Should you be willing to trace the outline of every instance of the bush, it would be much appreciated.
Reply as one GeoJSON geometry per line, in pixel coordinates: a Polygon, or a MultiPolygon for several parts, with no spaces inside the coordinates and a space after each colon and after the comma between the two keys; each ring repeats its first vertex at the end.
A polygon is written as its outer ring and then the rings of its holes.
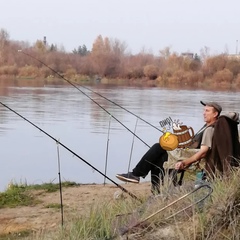
{"type": "Polygon", "coordinates": [[[213,79],[214,83],[219,84],[226,83],[228,83],[226,82],[231,83],[233,79],[233,74],[230,70],[225,68],[226,69],[217,72],[213,75],[213,79]]]}
{"type": "Polygon", "coordinates": [[[226,63],[227,61],[225,56],[223,55],[218,55],[220,56],[211,57],[207,59],[203,67],[203,72],[204,70],[205,75],[210,76],[208,75],[213,75],[217,72],[222,70],[226,67],[226,63]]]}
{"type": "Polygon", "coordinates": [[[237,59],[232,59],[228,60],[228,61],[226,65],[226,68],[233,73],[234,76],[237,76],[240,72],[240,61],[237,59]]]}
{"type": "Polygon", "coordinates": [[[129,79],[133,78],[138,79],[143,77],[144,75],[142,67],[140,67],[132,69],[127,72],[127,76],[129,79]]]}
{"type": "Polygon", "coordinates": [[[75,69],[73,68],[68,68],[66,71],[65,75],[67,79],[69,79],[74,78],[74,77],[77,73],[75,69]]]}
{"type": "Polygon", "coordinates": [[[146,65],[144,68],[143,73],[144,71],[144,75],[150,79],[154,80],[155,79],[158,77],[158,67],[157,67],[153,65],[146,65]]]}
{"type": "Polygon", "coordinates": [[[50,69],[44,66],[45,67],[40,68],[39,71],[38,76],[43,78],[47,78],[48,77],[53,73],[50,69]]]}
{"type": "Polygon", "coordinates": [[[12,185],[6,192],[2,193],[0,193],[0,208],[9,207],[14,208],[12,207],[22,206],[26,206],[31,205],[36,203],[36,201],[33,196],[28,193],[25,188],[17,187],[19,186],[12,185]]]}
{"type": "Polygon", "coordinates": [[[240,87],[240,72],[235,79],[234,82],[233,82],[236,87],[240,87]]]}
{"type": "Polygon", "coordinates": [[[19,71],[18,76],[21,77],[34,77],[38,76],[39,72],[37,67],[26,65],[26,66],[19,68],[19,71]]]}
{"type": "Polygon", "coordinates": [[[0,67],[0,75],[12,75],[16,76],[18,73],[18,69],[16,65],[12,65],[14,66],[4,66],[0,67]]]}

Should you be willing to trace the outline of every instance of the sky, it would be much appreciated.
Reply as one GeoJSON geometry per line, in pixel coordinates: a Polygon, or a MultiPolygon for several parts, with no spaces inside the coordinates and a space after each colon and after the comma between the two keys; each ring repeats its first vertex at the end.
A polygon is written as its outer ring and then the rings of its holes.
{"type": "Polygon", "coordinates": [[[123,0],[41,0],[0,0],[0,29],[6,30],[10,36],[10,40],[23,41],[28,42],[32,44],[46,36],[48,44],[55,44],[60,47],[64,47],[67,52],[71,52],[75,48],[85,45],[90,51],[96,38],[100,35],[104,38],[116,39],[125,44],[129,53],[136,54],[144,51],[158,55],[160,50],[170,47],[171,51],[179,53],[186,52],[190,52],[200,54],[202,49],[209,49],[209,54],[219,54],[223,53],[235,54],[240,51],[240,0],[123,0]]]}

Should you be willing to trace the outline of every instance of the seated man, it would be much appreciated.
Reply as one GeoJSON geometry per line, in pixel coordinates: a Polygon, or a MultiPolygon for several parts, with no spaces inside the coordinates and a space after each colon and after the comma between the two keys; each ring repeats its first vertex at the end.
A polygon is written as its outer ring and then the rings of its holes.
{"type": "MultiPolygon", "coordinates": [[[[162,178],[164,174],[164,170],[163,166],[164,162],[168,160],[168,155],[167,151],[163,149],[159,143],[156,143],[147,151],[135,167],[132,172],[127,173],[123,174],[117,174],[116,177],[121,180],[126,182],[139,183],[141,177],[146,177],[150,170],[151,174],[152,192],[159,192],[160,180],[160,172],[162,178]]],[[[212,145],[212,140],[214,128],[214,125],[218,118],[222,110],[222,108],[218,103],[214,102],[207,102],[205,103],[201,101],[201,103],[204,107],[203,117],[206,124],[204,126],[198,133],[194,138],[194,142],[195,148],[199,148],[199,150],[189,158],[177,163],[175,167],[178,170],[184,169],[184,168],[192,163],[200,160],[205,157],[208,151],[212,145]]]]}
{"type": "Polygon", "coordinates": [[[230,112],[225,115],[221,115],[215,125],[214,130],[213,142],[212,143],[212,148],[207,157],[206,162],[205,169],[208,174],[209,178],[222,177],[227,177],[231,174],[231,170],[240,167],[240,147],[238,127],[239,121],[239,114],[236,112],[230,112]]]}

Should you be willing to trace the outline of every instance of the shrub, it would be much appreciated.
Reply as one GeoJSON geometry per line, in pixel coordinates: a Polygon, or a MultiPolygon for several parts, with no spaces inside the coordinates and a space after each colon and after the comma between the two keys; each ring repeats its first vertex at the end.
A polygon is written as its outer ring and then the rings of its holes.
{"type": "Polygon", "coordinates": [[[11,65],[13,66],[1,66],[0,69],[0,75],[12,75],[16,76],[18,73],[18,69],[16,65],[11,65]]]}
{"type": "Polygon", "coordinates": [[[226,63],[227,61],[225,55],[218,55],[220,56],[209,57],[206,61],[203,67],[204,74],[208,76],[211,75],[215,74],[217,72],[222,70],[226,67],[226,63]]]}
{"type": "Polygon", "coordinates": [[[73,68],[68,68],[66,71],[65,75],[67,79],[71,79],[72,78],[77,74],[76,70],[73,68]]]}
{"type": "Polygon", "coordinates": [[[199,83],[203,82],[204,78],[203,73],[200,71],[193,71],[195,72],[191,72],[189,73],[189,77],[190,77],[192,82],[195,83],[199,83]]]}
{"type": "Polygon", "coordinates": [[[155,79],[158,77],[158,67],[154,65],[146,65],[144,68],[143,73],[144,71],[144,75],[150,79],[154,80],[155,79]]]}
{"type": "Polygon", "coordinates": [[[19,68],[19,71],[18,76],[21,77],[34,77],[38,76],[39,72],[37,67],[26,65],[26,66],[19,68]]]}
{"type": "Polygon", "coordinates": [[[2,193],[0,193],[0,208],[6,207],[10,207],[25,206],[31,205],[36,203],[36,201],[33,196],[28,193],[25,188],[22,188],[18,186],[14,185],[13,185],[9,188],[8,188],[6,192],[2,193]]]}
{"type": "Polygon", "coordinates": [[[44,66],[45,67],[43,67],[39,69],[39,74],[38,72],[39,77],[46,78],[50,76],[53,72],[48,68],[44,66]]]}
{"type": "Polygon", "coordinates": [[[227,83],[225,82],[231,83],[233,79],[233,74],[230,70],[225,68],[226,69],[217,72],[213,75],[213,79],[214,83],[220,84],[223,83],[227,83]]]}
{"type": "Polygon", "coordinates": [[[134,68],[128,71],[127,74],[126,74],[129,79],[133,78],[138,79],[143,77],[144,76],[143,69],[142,67],[138,67],[134,68]]]}
{"type": "Polygon", "coordinates": [[[236,87],[240,87],[240,73],[239,73],[233,82],[236,87]]]}
{"type": "Polygon", "coordinates": [[[231,59],[227,61],[226,68],[230,70],[233,74],[235,76],[237,76],[240,72],[240,61],[236,59],[231,59]]]}

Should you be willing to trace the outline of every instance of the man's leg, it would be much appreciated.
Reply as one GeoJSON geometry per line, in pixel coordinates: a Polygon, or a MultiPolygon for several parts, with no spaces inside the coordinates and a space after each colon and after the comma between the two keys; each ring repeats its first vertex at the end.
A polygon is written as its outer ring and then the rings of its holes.
{"type": "Polygon", "coordinates": [[[158,190],[160,181],[159,176],[161,172],[161,177],[163,176],[164,172],[163,167],[163,163],[168,160],[167,159],[167,154],[166,150],[162,149],[162,148],[159,143],[156,143],[147,151],[141,159],[133,170],[134,171],[124,174],[118,174],[115,176],[121,180],[131,182],[138,183],[140,179],[140,177],[145,177],[151,170],[151,180],[154,186],[158,186],[158,190]]]}
{"type": "Polygon", "coordinates": [[[156,166],[153,166],[151,169],[151,183],[152,185],[151,190],[153,194],[159,194],[160,192],[160,185],[163,185],[164,175],[165,175],[165,171],[163,167],[164,162],[168,160],[168,156],[167,152],[163,153],[162,153],[160,158],[156,166]]]}
{"type": "Polygon", "coordinates": [[[160,169],[163,168],[163,163],[168,160],[167,159],[166,154],[167,154],[166,150],[163,149],[159,143],[155,143],[144,155],[133,170],[133,175],[141,177],[145,177],[149,172],[150,171],[154,171],[154,172],[158,171],[155,169],[159,169],[159,172],[157,173],[160,173],[160,169]]]}

